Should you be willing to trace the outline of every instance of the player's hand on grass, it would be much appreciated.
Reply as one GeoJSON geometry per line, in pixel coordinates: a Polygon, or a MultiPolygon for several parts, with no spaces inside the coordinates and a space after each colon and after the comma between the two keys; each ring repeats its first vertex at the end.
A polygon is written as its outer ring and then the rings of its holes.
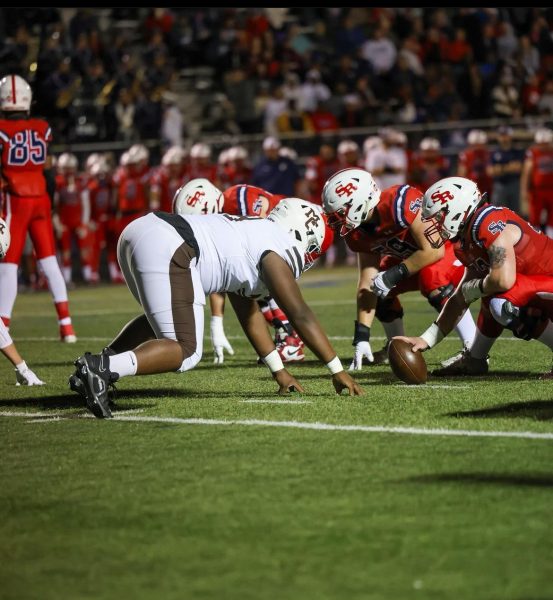
{"type": "Polygon", "coordinates": [[[348,390],[350,396],[359,395],[363,395],[364,391],[346,371],[341,371],[332,375],[332,382],[337,394],[341,394],[344,389],[348,390]]]}
{"type": "Polygon", "coordinates": [[[403,341],[412,345],[412,352],[420,351],[424,351],[429,348],[428,344],[423,338],[419,337],[396,336],[391,339],[398,339],[403,341]]]}
{"type": "Polygon", "coordinates": [[[234,351],[226,337],[223,326],[223,317],[219,316],[212,316],[210,324],[211,341],[214,349],[214,364],[223,364],[224,360],[224,351],[226,350],[230,355],[234,355],[234,351]]]}
{"type": "Polygon", "coordinates": [[[279,386],[278,395],[284,395],[293,391],[304,392],[303,388],[295,378],[285,369],[281,369],[273,374],[274,379],[276,380],[279,386]]]}
{"type": "Polygon", "coordinates": [[[350,371],[361,370],[363,363],[363,359],[366,359],[367,362],[372,363],[374,360],[369,341],[360,341],[355,344],[354,356],[349,368],[350,371]]]}
{"type": "Polygon", "coordinates": [[[27,386],[38,385],[43,385],[46,383],[39,379],[37,375],[23,362],[15,368],[16,378],[16,386],[27,385],[27,386]]]}

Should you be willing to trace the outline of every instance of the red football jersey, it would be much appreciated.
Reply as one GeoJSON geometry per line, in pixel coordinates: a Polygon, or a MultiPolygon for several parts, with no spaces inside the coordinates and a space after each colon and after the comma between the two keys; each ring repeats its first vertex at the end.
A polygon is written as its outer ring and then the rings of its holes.
{"type": "Polygon", "coordinates": [[[264,216],[273,209],[284,196],[272,194],[261,188],[249,185],[237,185],[227,189],[223,194],[224,198],[223,212],[228,214],[246,216],[264,216]]]}
{"type": "Polygon", "coordinates": [[[350,249],[356,252],[373,253],[383,256],[388,255],[403,259],[420,249],[408,229],[421,209],[423,193],[415,187],[407,185],[398,185],[383,190],[375,211],[380,219],[377,225],[370,221],[362,225],[346,236],[346,242],[350,249]]]}
{"type": "Polygon", "coordinates": [[[171,212],[173,199],[177,191],[183,184],[183,177],[181,169],[172,169],[162,165],[152,173],[150,184],[150,191],[157,194],[159,199],[159,210],[167,212],[171,212]]]}
{"type": "Polygon", "coordinates": [[[47,145],[52,139],[51,130],[47,122],[41,119],[30,118],[13,120],[7,119],[0,119],[1,166],[3,185],[11,195],[28,197],[39,196],[47,193],[46,181],[43,174],[44,166],[47,154],[47,145]]]}
{"type": "Polygon", "coordinates": [[[514,224],[521,230],[522,236],[520,240],[514,247],[515,252],[517,273],[528,275],[553,275],[553,240],[535,229],[526,221],[516,213],[506,207],[497,207],[486,203],[481,207],[477,209],[467,226],[461,240],[455,243],[455,253],[458,259],[466,266],[471,266],[483,274],[489,273],[489,262],[488,249],[494,242],[508,224],[514,224]]]}
{"type": "Polygon", "coordinates": [[[541,148],[533,146],[527,150],[526,157],[532,160],[533,166],[530,177],[530,185],[531,189],[548,188],[549,191],[553,186],[553,148],[541,148]]]}

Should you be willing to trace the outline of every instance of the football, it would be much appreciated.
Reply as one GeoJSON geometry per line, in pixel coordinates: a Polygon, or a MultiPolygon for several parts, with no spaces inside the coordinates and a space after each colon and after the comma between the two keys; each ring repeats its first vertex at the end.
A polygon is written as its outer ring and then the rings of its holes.
{"type": "Polygon", "coordinates": [[[423,354],[419,351],[413,353],[411,344],[399,339],[392,339],[389,345],[388,354],[390,365],[393,372],[399,379],[408,384],[424,384],[427,380],[427,366],[423,354]]]}

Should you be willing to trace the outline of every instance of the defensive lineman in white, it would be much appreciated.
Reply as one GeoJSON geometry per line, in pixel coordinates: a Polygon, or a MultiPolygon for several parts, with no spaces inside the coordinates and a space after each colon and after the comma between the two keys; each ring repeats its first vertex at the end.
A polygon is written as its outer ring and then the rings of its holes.
{"type": "Polygon", "coordinates": [[[205,295],[214,292],[226,292],[248,339],[273,374],[281,393],[304,389],[284,367],[255,299],[270,294],[282,308],[305,343],[330,370],[337,394],[346,388],[351,395],[359,395],[363,391],[343,368],[323,329],[303,298],[296,280],[320,254],[326,235],[331,235],[320,206],[298,199],[285,199],[264,219],[226,215],[186,216],[158,212],[136,219],[125,228],[118,243],[118,259],[128,287],[143,309],[144,314],[131,321],[100,354],[86,353],[75,361],[76,371],[69,379],[70,387],[85,397],[89,409],[99,418],[112,417],[108,395],[109,386],[123,377],[193,369],[202,357],[205,295]]]}

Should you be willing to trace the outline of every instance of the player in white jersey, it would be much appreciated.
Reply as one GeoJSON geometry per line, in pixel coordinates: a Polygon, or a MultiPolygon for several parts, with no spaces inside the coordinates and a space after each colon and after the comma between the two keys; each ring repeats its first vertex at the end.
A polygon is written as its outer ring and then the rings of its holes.
{"type": "Polygon", "coordinates": [[[352,395],[360,395],[362,390],[346,372],[318,321],[304,300],[295,279],[314,262],[330,232],[320,206],[298,199],[285,199],[278,204],[265,219],[227,215],[185,216],[160,212],[151,213],[132,222],[123,231],[118,243],[118,260],[129,289],[144,310],[144,314],[129,323],[103,353],[94,355],[87,352],[75,361],[77,371],[70,379],[70,388],[85,396],[88,408],[99,418],[111,417],[108,395],[109,385],[126,376],[190,370],[197,365],[202,357],[205,295],[214,292],[226,292],[246,335],[277,381],[280,394],[304,389],[284,367],[255,299],[270,294],[282,308],[306,344],[330,370],[334,387],[339,394],[345,388],[352,395]]]}

